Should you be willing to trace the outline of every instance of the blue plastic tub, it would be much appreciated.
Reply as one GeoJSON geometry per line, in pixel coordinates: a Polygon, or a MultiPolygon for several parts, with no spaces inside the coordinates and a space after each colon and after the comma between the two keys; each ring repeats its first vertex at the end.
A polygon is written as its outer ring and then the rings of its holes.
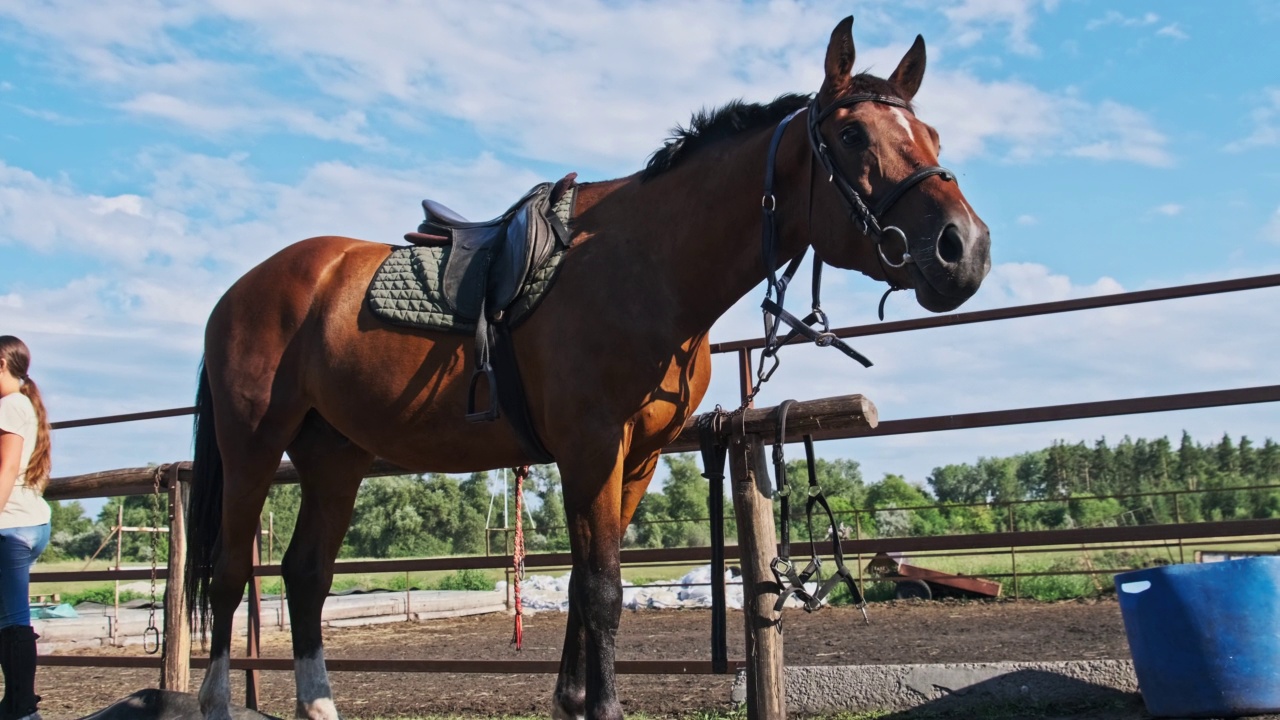
{"type": "Polygon", "coordinates": [[[1280,557],[1259,557],[1215,563],[1173,565],[1123,573],[1115,577],[1118,598],[1143,700],[1151,715],[1166,717],[1224,717],[1280,712],[1280,557]]]}

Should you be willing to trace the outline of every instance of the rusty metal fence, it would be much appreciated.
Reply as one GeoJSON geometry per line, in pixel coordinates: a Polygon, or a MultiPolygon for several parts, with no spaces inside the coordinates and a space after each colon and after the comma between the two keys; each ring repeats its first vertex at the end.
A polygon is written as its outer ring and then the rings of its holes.
{"type": "MultiPolygon", "coordinates": [[[[1014,564],[1010,578],[1017,584],[1016,553],[1054,552],[1088,546],[1102,549],[1146,545],[1180,548],[1189,542],[1241,543],[1280,538],[1280,518],[1226,521],[1047,530],[1016,530],[962,535],[847,539],[842,544],[845,555],[863,558],[879,553],[963,554],[1009,552],[1014,564]]],[[[1274,402],[1280,400],[1280,385],[1264,386],[883,421],[874,429],[814,432],[815,439],[825,440],[966,429],[1274,402]]],[[[911,331],[1276,287],[1280,285],[1280,274],[1176,287],[836,329],[835,335],[844,338],[911,331]]],[[[53,479],[45,494],[51,500],[150,494],[158,487],[170,495],[171,538],[182,537],[181,486],[190,476],[190,462],[176,462],[156,468],[124,469],[53,479]]],[[[549,661],[417,660],[329,660],[329,669],[400,672],[554,673],[559,663],[549,661]]],[[[392,573],[416,571],[507,568],[512,560],[506,555],[338,562],[336,573],[392,573]]],[[[727,660],[724,647],[724,606],[713,611],[713,661],[637,661],[617,663],[620,673],[697,673],[732,672],[742,665],[740,660],[727,660]]],[[[724,542],[723,515],[714,513],[711,547],[622,551],[623,564],[691,564],[711,561],[724,542]]],[[[162,668],[161,657],[48,656],[41,660],[45,665],[162,668]]],[[[32,582],[149,579],[148,570],[32,572],[32,582]]],[[[187,415],[195,409],[186,407],[54,423],[55,430],[187,415]]],[[[735,353],[744,394],[749,386],[753,352],[764,346],[762,339],[713,344],[712,353],[735,353]]],[[[231,667],[252,672],[250,685],[256,687],[256,671],[292,669],[289,658],[259,658],[251,621],[250,657],[233,659],[231,667]]],[[[569,567],[568,553],[529,554],[525,565],[532,569],[569,567]]],[[[170,652],[164,661],[168,679],[170,666],[200,667],[208,661],[170,652]]],[[[696,434],[688,429],[665,451],[684,452],[697,449],[696,434]]],[[[379,460],[369,476],[400,474],[402,470],[379,460]]],[[[296,472],[285,462],[277,475],[276,482],[297,482],[296,472]]],[[[254,578],[279,575],[279,564],[258,565],[254,578]]],[[[166,637],[184,622],[178,617],[166,617],[166,637]]],[[[167,579],[175,567],[172,556],[169,568],[158,570],[158,578],[167,579]]],[[[260,588],[255,581],[250,589],[252,607],[260,588]]],[[[174,609],[173,598],[166,598],[167,609],[174,609]]]]}

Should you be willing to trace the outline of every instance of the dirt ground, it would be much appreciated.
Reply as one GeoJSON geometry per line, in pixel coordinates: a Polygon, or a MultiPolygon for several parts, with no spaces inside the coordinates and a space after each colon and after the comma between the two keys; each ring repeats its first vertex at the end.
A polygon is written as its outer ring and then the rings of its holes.
{"type": "MultiPolygon", "coordinates": [[[[784,621],[786,658],[788,665],[933,663],[987,661],[1038,661],[1130,658],[1117,602],[1113,600],[1065,603],[921,601],[883,603],[870,606],[872,624],[863,626],[860,614],[849,608],[828,608],[813,614],[790,610],[784,621]]],[[[337,703],[347,719],[364,719],[449,714],[492,716],[518,714],[547,716],[555,677],[550,675],[515,676],[340,672],[331,674],[337,703]]],[[[552,612],[526,616],[524,652],[511,649],[512,619],[504,614],[326,630],[326,655],[331,658],[381,658],[558,659],[565,616],[552,612]]],[[[617,659],[710,659],[710,612],[705,610],[623,611],[617,659]]],[[[39,676],[43,717],[52,720],[77,718],[109,704],[121,696],[158,682],[156,671],[44,667],[39,676]]],[[[619,689],[626,712],[668,716],[727,709],[732,676],[620,676],[619,689]]],[[[287,718],[293,716],[293,673],[263,672],[262,711],[287,718]]],[[[264,637],[263,656],[290,657],[287,634],[273,632],[264,637]]],[[[743,658],[741,614],[732,611],[729,618],[730,658],[743,658]]],[[[87,654],[141,654],[138,648],[99,650],[87,654]]],[[[1131,707],[1095,717],[1140,717],[1131,707]]],[[[233,673],[235,697],[243,698],[243,673],[233,673]]]]}

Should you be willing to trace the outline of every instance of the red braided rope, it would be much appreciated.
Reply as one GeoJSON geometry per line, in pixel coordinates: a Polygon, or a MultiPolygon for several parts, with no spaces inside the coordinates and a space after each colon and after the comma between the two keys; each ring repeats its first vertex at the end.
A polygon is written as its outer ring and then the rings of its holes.
{"type": "Polygon", "coordinates": [[[525,553],[522,518],[523,482],[529,471],[529,466],[522,466],[515,469],[516,486],[515,509],[516,513],[515,526],[515,536],[513,558],[513,577],[515,624],[512,642],[518,651],[522,649],[523,631],[521,593],[521,581],[524,575],[525,553]]]}

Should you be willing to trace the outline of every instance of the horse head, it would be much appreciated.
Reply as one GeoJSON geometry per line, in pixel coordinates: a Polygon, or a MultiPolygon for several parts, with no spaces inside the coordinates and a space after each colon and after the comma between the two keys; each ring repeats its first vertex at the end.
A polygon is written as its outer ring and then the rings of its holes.
{"type": "Polygon", "coordinates": [[[913,288],[918,304],[933,312],[954,310],[975,293],[990,269],[990,241],[988,228],[968,203],[951,172],[937,165],[940,146],[938,132],[915,115],[911,102],[922,82],[926,60],[924,40],[920,35],[887,80],[864,74],[852,75],[855,53],[852,31],[853,17],[848,17],[834,28],[826,54],[824,81],[808,110],[810,144],[820,168],[812,203],[813,218],[836,218],[812,224],[812,243],[820,259],[836,267],[857,269],[896,288],[913,288]],[[828,177],[836,192],[825,192],[821,179],[828,177]]]}

